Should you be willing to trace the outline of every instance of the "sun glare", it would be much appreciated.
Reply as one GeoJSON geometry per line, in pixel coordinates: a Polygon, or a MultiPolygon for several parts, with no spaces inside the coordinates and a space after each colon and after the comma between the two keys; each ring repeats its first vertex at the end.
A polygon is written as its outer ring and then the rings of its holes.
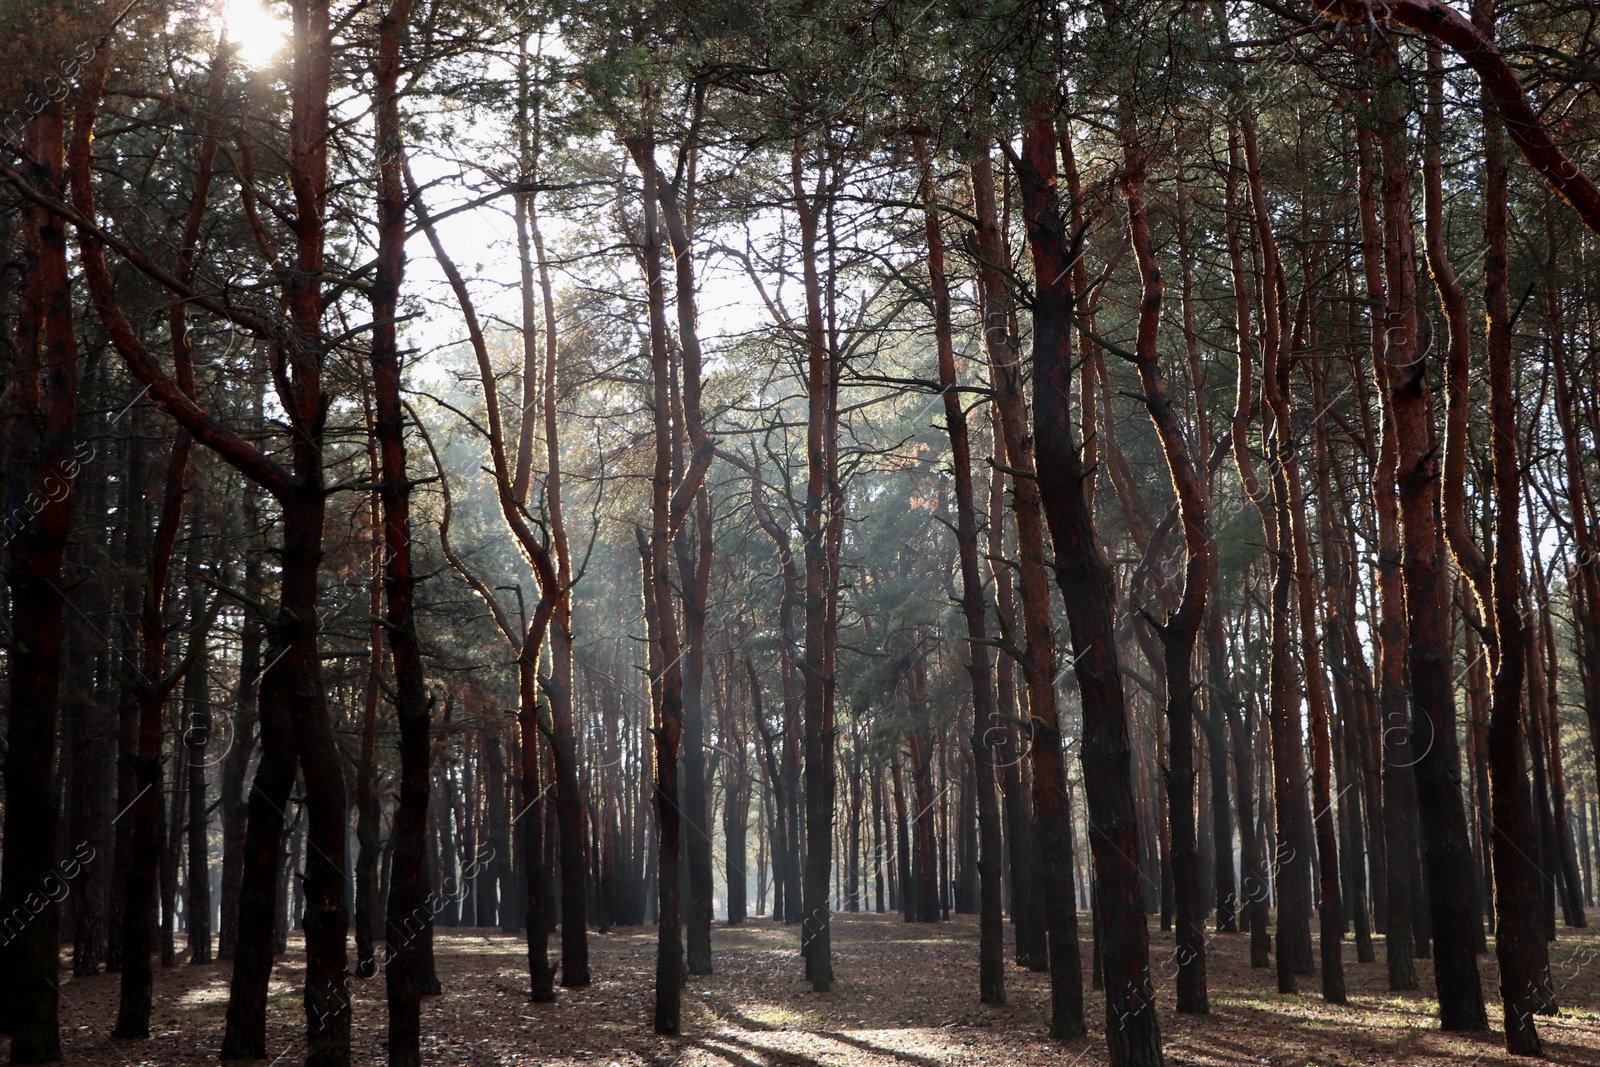
{"type": "Polygon", "coordinates": [[[264,0],[221,0],[219,14],[226,28],[228,39],[237,45],[239,61],[253,68],[270,64],[281,52],[289,36],[290,25],[287,19],[274,12],[264,0]]]}

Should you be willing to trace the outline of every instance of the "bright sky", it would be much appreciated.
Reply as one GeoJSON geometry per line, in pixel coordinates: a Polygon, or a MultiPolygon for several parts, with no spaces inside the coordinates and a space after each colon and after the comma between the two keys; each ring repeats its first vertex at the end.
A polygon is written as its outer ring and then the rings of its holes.
{"type": "Polygon", "coordinates": [[[219,17],[225,27],[230,40],[239,43],[239,60],[252,68],[268,64],[284,46],[291,28],[288,19],[269,9],[263,0],[218,0],[219,17]]]}

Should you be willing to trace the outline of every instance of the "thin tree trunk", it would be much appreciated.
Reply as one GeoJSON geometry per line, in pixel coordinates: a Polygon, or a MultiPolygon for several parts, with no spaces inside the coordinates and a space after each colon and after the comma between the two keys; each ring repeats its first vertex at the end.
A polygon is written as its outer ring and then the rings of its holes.
{"type": "MultiPolygon", "coordinates": [[[[1417,847],[1412,816],[1414,792],[1404,653],[1406,622],[1400,560],[1399,514],[1395,481],[1398,447],[1392,413],[1387,403],[1380,403],[1380,429],[1376,449],[1369,450],[1377,537],[1376,583],[1378,590],[1378,708],[1381,730],[1382,799],[1387,907],[1384,920],[1386,961],[1390,991],[1418,989],[1412,919],[1418,879],[1414,872],[1417,847]]],[[[1371,306],[1371,349],[1376,387],[1383,391],[1388,337],[1386,317],[1377,311],[1389,301],[1382,272],[1387,241],[1379,222],[1375,186],[1379,161],[1376,140],[1366,126],[1357,126],[1359,160],[1358,199],[1366,296],[1371,306]]]]}
{"type": "Polygon", "coordinates": [[[936,342],[947,432],[950,437],[957,506],[957,538],[962,586],[961,600],[968,640],[967,667],[974,705],[969,747],[974,768],[980,856],[978,863],[981,886],[979,968],[980,1002],[991,1004],[1005,1004],[1004,932],[1001,895],[1002,865],[1000,818],[994,770],[1003,737],[1009,737],[1010,727],[998,714],[988,646],[987,609],[978,561],[978,527],[966,414],[958,388],[943,235],[935,206],[932,168],[923,148],[923,191],[929,276],[934,298],[936,342]]]}
{"type": "MultiPolygon", "coordinates": [[[[1035,971],[1048,969],[1048,949],[1039,899],[1030,890],[1034,873],[1031,798],[1022,773],[1027,754],[1020,748],[1016,723],[1021,723],[1013,655],[997,656],[997,709],[1002,719],[997,735],[987,740],[999,765],[1005,804],[1005,839],[1010,861],[1011,914],[1015,932],[1014,962],[1035,971]]],[[[1004,560],[1005,508],[1003,498],[1005,475],[1001,468],[1008,466],[1004,433],[997,404],[991,404],[993,471],[990,482],[989,509],[989,555],[992,561],[1004,560]]],[[[996,610],[1006,629],[1016,632],[1015,587],[1012,568],[999,562],[991,565],[996,588],[996,610]]],[[[1010,262],[1002,240],[998,245],[1010,262]]]]}
{"type": "Polygon", "coordinates": [[[186,899],[186,919],[189,962],[195,964],[211,963],[211,902],[208,848],[209,811],[206,776],[208,765],[207,752],[212,725],[212,713],[209,680],[209,654],[206,639],[211,618],[199,601],[196,583],[190,583],[191,631],[189,641],[193,661],[185,678],[182,738],[187,746],[188,788],[186,899]]]}
{"type": "Polygon", "coordinates": [[[427,693],[415,619],[410,504],[412,484],[407,467],[401,399],[401,372],[394,320],[404,266],[405,200],[401,177],[403,156],[397,94],[400,48],[410,13],[410,0],[395,0],[380,20],[376,113],[380,153],[378,201],[380,248],[373,295],[375,324],[372,348],[375,415],[382,475],[379,492],[384,522],[384,585],[387,610],[386,628],[394,675],[396,716],[400,737],[399,803],[391,826],[388,889],[385,910],[387,1037],[390,1067],[420,1067],[420,996],[439,991],[432,960],[432,907],[423,865],[432,770],[431,729],[432,697],[427,693]]]}
{"type": "Polygon", "coordinates": [[[1187,560],[1179,604],[1163,623],[1152,620],[1162,643],[1169,735],[1166,779],[1171,863],[1176,907],[1177,1009],[1180,1013],[1207,1014],[1205,907],[1201,889],[1195,826],[1194,713],[1194,684],[1191,666],[1204,614],[1215,546],[1210,527],[1207,495],[1168,395],[1157,349],[1165,287],[1153,250],[1145,203],[1146,163],[1137,128],[1130,118],[1123,128],[1123,190],[1128,206],[1129,229],[1142,284],[1135,349],[1125,355],[1139,370],[1145,405],[1159,438],[1182,516],[1187,560]]]}
{"type": "Polygon", "coordinates": [[[659,841],[658,866],[658,941],[654,1027],[658,1034],[679,1034],[681,1027],[681,992],[684,981],[680,875],[682,821],[679,760],[683,729],[683,678],[676,615],[671,605],[670,548],[672,537],[673,444],[671,424],[671,362],[667,332],[656,168],[653,164],[654,143],[647,134],[631,140],[628,147],[643,171],[643,263],[649,303],[655,452],[652,482],[651,524],[645,556],[648,578],[646,603],[650,621],[652,651],[651,684],[655,715],[656,799],[659,841]]]}
{"type": "MultiPolygon", "coordinates": [[[[376,746],[384,653],[382,617],[383,597],[384,534],[381,528],[379,493],[374,489],[368,502],[371,539],[368,604],[368,664],[363,695],[359,758],[357,762],[355,788],[357,854],[355,886],[354,930],[357,955],[356,976],[365,980],[377,974],[375,947],[381,903],[378,890],[381,817],[377,792],[376,746]]],[[[381,482],[379,446],[369,407],[368,458],[369,476],[375,487],[381,482]]],[[[386,315],[392,317],[394,308],[375,309],[375,347],[391,342],[377,335],[389,327],[380,320],[386,315]]],[[[380,243],[384,236],[382,226],[391,220],[380,220],[380,243]]],[[[392,269],[392,253],[384,268],[392,269]]]]}
{"type": "Polygon", "coordinates": [[[804,650],[803,671],[805,771],[805,848],[803,857],[801,942],[808,977],[815,992],[829,992],[833,982],[830,915],[828,897],[834,805],[836,794],[829,643],[831,554],[829,540],[835,471],[831,463],[836,356],[827,343],[819,265],[819,221],[830,178],[819,176],[817,194],[809,194],[804,185],[803,139],[797,136],[792,155],[792,195],[800,231],[800,257],[805,298],[807,425],[806,441],[807,479],[804,500],[804,650]]]}
{"type": "MultiPolygon", "coordinates": [[[[240,899],[245,865],[246,831],[249,801],[244,788],[249,764],[256,747],[257,689],[262,665],[261,644],[263,629],[259,615],[247,610],[241,624],[238,680],[234,693],[232,743],[221,765],[220,800],[223,836],[222,872],[217,958],[233,960],[239,937],[240,899]]],[[[246,599],[259,602],[263,587],[262,568],[256,542],[258,526],[258,487],[246,477],[242,486],[239,522],[244,539],[242,591],[246,599]]],[[[251,399],[259,419],[260,395],[257,391],[251,399]]]]}
{"type": "MultiPolygon", "coordinates": [[[[558,339],[553,287],[535,200],[531,194],[525,198],[525,215],[537,267],[542,305],[544,346],[542,375],[535,375],[536,362],[526,348],[532,338],[531,319],[524,296],[525,383],[542,377],[541,416],[543,420],[546,468],[544,492],[557,568],[555,598],[549,633],[552,666],[548,689],[551,718],[551,746],[554,762],[562,887],[562,985],[569,988],[586,987],[591,981],[588,953],[585,874],[587,862],[573,720],[573,630],[571,616],[571,586],[574,580],[563,506],[558,407],[558,339]]],[[[519,479],[515,490],[519,499],[527,499],[530,444],[519,445],[519,479]]],[[[531,410],[527,408],[524,426],[532,425],[531,410]]],[[[523,280],[525,295],[529,284],[525,271],[523,280]]]]}

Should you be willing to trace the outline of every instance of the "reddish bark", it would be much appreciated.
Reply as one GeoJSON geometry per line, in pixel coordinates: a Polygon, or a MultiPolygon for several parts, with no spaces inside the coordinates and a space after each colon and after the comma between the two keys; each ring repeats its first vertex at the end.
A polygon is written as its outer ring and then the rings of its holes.
{"type": "MultiPolygon", "coordinates": [[[[78,471],[74,435],[77,408],[78,372],[64,222],[39,206],[26,212],[23,224],[24,283],[15,331],[10,440],[7,451],[5,527],[10,557],[6,575],[11,611],[7,753],[5,764],[5,848],[0,861],[0,911],[7,919],[8,940],[1,962],[0,1022],[11,1035],[11,1062],[34,1063],[60,1059],[58,976],[59,921],[57,855],[58,814],[54,779],[63,611],[61,568],[70,526],[74,479],[78,471]],[[20,930],[9,924],[22,915],[20,930]]],[[[65,125],[62,105],[50,102],[27,122],[30,181],[57,196],[65,181],[65,125]]],[[[92,98],[74,133],[74,156],[87,151],[87,127],[93,120],[92,98]]]]}
{"type": "MultiPolygon", "coordinates": [[[[1494,514],[1494,547],[1491,555],[1492,631],[1496,644],[1490,647],[1492,681],[1488,742],[1496,888],[1496,945],[1506,1049],[1519,1055],[1543,1054],[1532,1016],[1554,1003],[1545,937],[1532,902],[1543,895],[1542,873],[1527,853],[1528,843],[1537,840],[1536,821],[1525,770],[1524,682],[1530,654],[1520,512],[1522,504],[1508,281],[1508,175],[1503,142],[1488,109],[1494,86],[1485,81],[1485,251],[1484,274],[1494,514]]],[[[1495,17],[1493,0],[1476,0],[1472,13],[1477,30],[1492,44],[1495,17]]]]}
{"type": "MultiPolygon", "coordinates": [[[[1380,428],[1375,445],[1369,444],[1367,460],[1371,468],[1377,545],[1376,575],[1378,591],[1378,711],[1380,718],[1387,907],[1383,919],[1389,988],[1394,991],[1418,988],[1414,962],[1415,946],[1411,916],[1419,885],[1415,874],[1417,846],[1414,817],[1414,791],[1404,663],[1405,633],[1404,593],[1400,567],[1399,515],[1395,482],[1397,443],[1389,405],[1380,403],[1380,428]]],[[[1383,272],[1385,236],[1379,222],[1375,188],[1378,157],[1376,141],[1368,127],[1358,126],[1358,202],[1364,282],[1370,307],[1370,346],[1375,386],[1383,388],[1387,335],[1385,317],[1377,312],[1388,301],[1383,272]]],[[[1356,375],[1364,408],[1368,404],[1364,375],[1356,375]]]]}
{"type": "Polygon", "coordinates": [[[1381,16],[1434,38],[1455,53],[1478,74],[1485,98],[1486,114],[1496,116],[1531,166],[1538,170],[1556,193],[1569,203],[1589,228],[1600,234],[1600,188],[1559,146],[1545,126],[1494,39],[1492,27],[1479,25],[1437,0],[1386,0],[1380,7],[1367,0],[1318,0],[1318,6],[1327,14],[1365,27],[1381,16]]]}
{"type": "Polygon", "coordinates": [[[394,670],[394,699],[400,735],[400,797],[395,819],[385,915],[389,1061],[392,1067],[420,1066],[420,1000],[431,977],[424,949],[431,941],[431,909],[425,906],[426,880],[422,872],[431,780],[430,736],[432,697],[427,693],[415,618],[410,505],[413,484],[408,473],[401,394],[401,366],[396,334],[396,312],[403,273],[406,211],[398,88],[402,43],[411,12],[410,0],[395,0],[380,18],[375,94],[379,247],[372,297],[374,322],[371,350],[375,404],[374,427],[380,451],[379,497],[382,504],[384,587],[388,611],[384,623],[394,670]]]}
{"type": "Polygon", "coordinates": [[[1143,401],[1159,438],[1183,521],[1186,561],[1183,585],[1176,608],[1157,627],[1163,650],[1169,739],[1166,779],[1171,861],[1176,909],[1177,1011],[1207,1014],[1205,905],[1202,897],[1194,815],[1196,789],[1193,752],[1194,684],[1191,666],[1204,613],[1216,547],[1210,528],[1208,496],[1192,458],[1160,368],[1158,344],[1165,285],[1154,253],[1145,204],[1146,164],[1137,129],[1130,119],[1123,132],[1123,190],[1128,206],[1129,231],[1142,285],[1135,349],[1123,355],[1136,365],[1144,391],[1143,401]]]}
{"type": "MultiPolygon", "coordinates": [[[[1026,686],[1037,851],[1031,857],[1043,879],[1041,907],[1048,936],[1052,991],[1052,1034],[1060,1038],[1084,1033],[1081,972],[1070,846],[1071,811],[1055,692],[1057,658],[1052,624],[1048,566],[1045,559],[1045,522],[1034,450],[1035,428],[1031,426],[1024,394],[1020,345],[1009,326],[1007,281],[999,267],[1002,261],[992,173],[988,159],[981,156],[972,167],[985,316],[985,340],[1012,488],[1012,513],[1017,529],[1018,570],[1024,631],[1021,658],[1026,686]]],[[[1053,176],[1055,144],[1053,126],[1049,148],[1053,176]]]]}
{"type": "Polygon", "coordinates": [[[950,439],[957,511],[956,533],[962,586],[961,600],[968,640],[967,670],[973,694],[973,717],[969,743],[975,773],[981,881],[979,975],[981,1003],[1005,1004],[1003,916],[1001,909],[1002,854],[995,768],[997,747],[989,740],[1010,729],[998,713],[988,645],[987,606],[978,559],[978,526],[967,421],[958,385],[943,235],[935,201],[932,165],[919,143],[923,172],[921,194],[925,204],[924,227],[935,318],[935,338],[947,433],[950,439]]]}
{"type": "MultiPolygon", "coordinates": [[[[1474,948],[1471,859],[1459,782],[1459,762],[1456,744],[1447,552],[1438,524],[1440,468],[1426,356],[1419,348],[1409,161],[1402,141],[1403,113],[1393,88],[1387,85],[1380,109],[1381,180],[1387,296],[1380,390],[1394,433],[1407,636],[1407,665],[1417,717],[1411,727],[1416,788],[1428,884],[1441,1023],[1445,1030],[1482,1030],[1487,1024],[1474,948]]],[[[1394,60],[1392,52],[1380,44],[1380,64],[1386,75],[1394,60]]]]}
{"type": "Polygon", "coordinates": [[[1247,494],[1260,515],[1269,555],[1271,582],[1268,722],[1272,753],[1273,793],[1278,843],[1276,855],[1278,900],[1277,975],[1279,993],[1295,992],[1295,975],[1312,972],[1310,935],[1312,822],[1305,789],[1306,773],[1297,672],[1292,653],[1291,596],[1295,582],[1293,482],[1298,472],[1291,469],[1287,375],[1291,336],[1286,282],[1263,189],[1255,123],[1248,111],[1240,111],[1238,120],[1249,203],[1260,251],[1262,284],[1259,301],[1262,330],[1259,345],[1262,391],[1266,405],[1262,417],[1271,473],[1265,486],[1259,482],[1245,441],[1254,406],[1253,362],[1258,348],[1250,324],[1247,283],[1237,236],[1230,236],[1230,257],[1235,278],[1236,324],[1241,345],[1233,431],[1235,459],[1247,494]]]}

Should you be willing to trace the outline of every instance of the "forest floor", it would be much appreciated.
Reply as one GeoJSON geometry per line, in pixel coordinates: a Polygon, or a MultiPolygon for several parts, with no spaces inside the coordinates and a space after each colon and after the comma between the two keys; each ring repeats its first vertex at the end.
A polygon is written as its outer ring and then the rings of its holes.
{"type": "MultiPolygon", "coordinates": [[[[986,1064],[1020,1067],[1087,1067],[1105,1062],[1103,997],[1089,994],[1090,1036],[1065,1043],[1047,1039],[1047,976],[1011,966],[1007,974],[1008,1005],[984,1006],[977,999],[977,926],[971,915],[943,924],[907,925],[897,915],[847,914],[834,918],[835,991],[810,993],[795,951],[796,931],[762,919],[713,929],[715,975],[691,978],[684,999],[684,1038],[657,1038],[651,1031],[655,942],[653,926],[591,935],[592,986],[560,992],[555,1004],[535,1005],[526,1000],[526,941],[487,929],[440,929],[435,953],[445,994],[424,1001],[424,1062],[436,1064],[619,1067],[939,1067],[986,1064]]],[[[1499,1033],[1447,1035],[1436,1029],[1430,962],[1418,961],[1424,992],[1389,994],[1381,938],[1375,963],[1357,964],[1353,942],[1345,946],[1348,1006],[1324,1005],[1316,977],[1301,978],[1301,995],[1276,995],[1273,970],[1249,968],[1247,937],[1215,934],[1206,948],[1212,1015],[1201,1017],[1174,1014],[1170,979],[1160,982],[1158,1005],[1168,1064],[1263,1064],[1286,1067],[1374,1064],[1528,1064],[1504,1054],[1499,1033]]],[[[114,1067],[216,1062],[227,994],[226,963],[158,969],[152,1039],[113,1042],[117,976],[70,979],[62,985],[61,1015],[66,1063],[114,1067]]],[[[1600,1066],[1600,912],[1591,911],[1589,930],[1562,930],[1550,953],[1562,1014],[1537,1021],[1550,1063],[1600,1066]]],[[[301,1063],[305,1048],[299,991],[301,948],[296,938],[275,970],[269,1005],[269,1064],[301,1063]]],[[[354,982],[355,1065],[384,1064],[385,1015],[383,982],[354,982]]],[[[1493,948],[1479,960],[1492,1021],[1499,1021],[1493,948]]],[[[1152,955],[1159,964],[1171,956],[1172,934],[1152,930],[1152,955]]]]}

